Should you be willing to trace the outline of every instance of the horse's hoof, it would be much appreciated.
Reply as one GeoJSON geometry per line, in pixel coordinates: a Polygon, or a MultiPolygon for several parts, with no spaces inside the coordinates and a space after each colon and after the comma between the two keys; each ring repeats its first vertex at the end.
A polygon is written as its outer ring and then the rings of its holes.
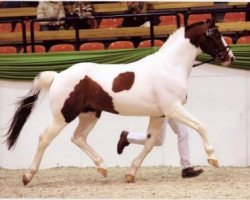
{"type": "Polygon", "coordinates": [[[211,159],[207,159],[208,163],[214,167],[218,168],[219,167],[218,160],[216,159],[209,158],[211,159]]]}
{"type": "Polygon", "coordinates": [[[102,176],[107,177],[107,170],[103,168],[97,168],[97,170],[102,176]]]}
{"type": "Polygon", "coordinates": [[[134,176],[130,174],[125,174],[125,178],[127,183],[131,183],[135,182],[135,176],[134,176]]]}
{"type": "Polygon", "coordinates": [[[23,185],[26,186],[30,181],[25,175],[25,173],[22,178],[23,185]]]}

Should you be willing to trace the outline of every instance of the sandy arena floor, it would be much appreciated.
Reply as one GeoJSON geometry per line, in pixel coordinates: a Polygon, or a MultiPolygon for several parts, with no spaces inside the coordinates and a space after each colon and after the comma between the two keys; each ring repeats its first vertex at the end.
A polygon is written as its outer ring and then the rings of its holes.
{"type": "Polygon", "coordinates": [[[187,179],[182,179],[180,175],[180,168],[168,167],[144,167],[139,170],[135,183],[125,183],[124,175],[127,169],[118,167],[108,169],[108,178],[103,178],[97,173],[95,168],[76,168],[71,167],[67,168],[57,168],[46,170],[40,170],[31,183],[25,187],[22,185],[21,178],[24,170],[12,170],[0,169],[0,198],[93,198],[131,198],[135,199],[144,198],[168,198],[209,199],[250,199],[250,168],[221,168],[217,169],[210,167],[204,167],[205,172],[197,178],[187,179]]]}

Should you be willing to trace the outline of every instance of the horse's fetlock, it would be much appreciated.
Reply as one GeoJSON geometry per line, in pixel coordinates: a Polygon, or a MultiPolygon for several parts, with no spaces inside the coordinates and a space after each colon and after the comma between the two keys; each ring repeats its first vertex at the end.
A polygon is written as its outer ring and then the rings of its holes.
{"type": "Polygon", "coordinates": [[[98,157],[94,159],[94,163],[98,166],[103,162],[103,159],[100,157],[98,157]]]}
{"type": "Polygon", "coordinates": [[[209,155],[212,155],[210,154],[214,153],[214,149],[213,146],[209,145],[207,145],[205,151],[206,149],[206,153],[209,155]]]}
{"type": "Polygon", "coordinates": [[[137,170],[140,166],[141,164],[139,161],[135,160],[134,160],[132,164],[132,167],[137,170]]]}

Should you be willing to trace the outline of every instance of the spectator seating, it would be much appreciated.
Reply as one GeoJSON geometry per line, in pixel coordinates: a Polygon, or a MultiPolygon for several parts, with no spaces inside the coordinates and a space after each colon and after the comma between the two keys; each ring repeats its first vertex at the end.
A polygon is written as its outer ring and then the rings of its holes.
{"type": "MultiPolygon", "coordinates": [[[[46,50],[44,46],[42,45],[35,45],[35,53],[41,53],[46,52],[46,50]]],[[[27,53],[32,53],[32,49],[30,44],[28,47],[27,45],[27,53]]],[[[24,52],[23,48],[21,51],[22,52],[24,52]]]]}
{"type": "Polygon", "coordinates": [[[73,45],[71,44],[55,44],[57,45],[53,45],[49,50],[49,52],[56,52],[71,51],[75,51],[75,49],[73,45]]]}
{"type": "Polygon", "coordinates": [[[17,52],[15,47],[11,46],[1,46],[0,49],[0,54],[16,54],[17,52]]]}
{"type": "Polygon", "coordinates": [[[123,18],[113,18],[111,19],[102,19],[100,24],[99,28],[116,28],[117,26],[122,24],[123,20],[123,18]]]}
{"type": "MultiPolygon", "coordinates": [[[[25,22],[26,32],[30,32],[30,22],[32,21],[29,21],[25,20],[25,22]]],[[[22,26],[19,22],[18,25],[17,23],[14,31],[17,32],[21,32],[22,30],[22,26]]],[[[34,29],[35,31],[39,31],[40,29],[40,24],[38,23],[34,23],[34,29]]]]}
{"type": "Polygon", "coordinates": [[[108,49],[125,49],[134,48],[134,44],[130,41],[115,41],[117,42],[113,42],[109,45],[108,49]]]}
{"type": "Polygon", "coordinates": [[[80,46],[80,50],[82,51],[91,50],[104,50],[104,44],[100,42],[87,42],[89,43],[85,43],[80,46]]]}
{"type": "Polygon", "coordinates": [[[173,16],[160,16],[160,24],[158,25],[176,25],[176,19],[177,21],[176,16],[172,15],[173,16]]]}
{"type": "Polygon", "coordinates": [[[243,36],[241,37],[237,40],[237,44],[246,44],[250,45],[250,36],[249,35],[247,36],[243,36]]]}
{"type": "Polygon", "coordinates": [[[12,27],[11,23],[0,23],[0,32],[11,32],[12,27]]]}
{"type": "Polygon", "coordinates": [[[211,19],[212,18],[211,14],[192,14],[194,15],[190,15],[188,19],[188,24],[196,23],[197,22],[202,21],[206,21],[207,19],[211,19]]]}
{"type": "Polygon", "coordinates": [[[227,36],[223,36],[224,39],[228,45],[234,44],[233,43],[233,42],[232,38],[227,36]]]}
{"type": "MultiPolygon", "coordinates": [[[[151,47],[151,41],[150,40],[146,40],[141,42],[140,41],[138,48],[146,48],[151,47]]],[[[156,40],[158,39],[154,40],[154,46],[160,47],[165,43],[161,40],[156,40]]]]}
{"type": "Polygon", "coordinates": [[[246,13],[244,12],[235,12],[233,13],[227,13],[225,14],[224,19],[223,21],[226,22],[234,22],[245,21],[246,15],[246,13]]]}
{"type": "MultiPolygon", "coordinates": [[[[172,15],[168,16],[160,16],[160,21],[161,21],[159,25],[161,26],[164,25],[177,25],[177,21],[176,16],[172,15]]],[[[182,14],[179,14],[181,24],[184,24],[184,18],[182,14]]]]}

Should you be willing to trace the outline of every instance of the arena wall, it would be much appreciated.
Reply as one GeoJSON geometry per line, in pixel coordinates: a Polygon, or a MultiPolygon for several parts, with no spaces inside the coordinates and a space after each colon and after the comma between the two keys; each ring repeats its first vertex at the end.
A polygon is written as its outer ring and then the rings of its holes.
{"type": "MultiPolygon", "coordinates": [[[[245,70],[226,68],[206,64],[197,68],[193,69],[189,83],[189,88],[188,101],[186,108],[197,118],[204,123],[207,128],[209,137],[212,144],[213,144],[221,166],[236,166],[243,167],[250,165],[250,72],[245,70]]],[[[116,154],[116,146],[121,130],[145,132],[147,128],[148,118],[144,117],[129,117],[113,115],[108,113],[103,113],[101,118],[87,140],[104,159],[107,166],[130,166],[131,162],[140,151],[143,146],[135,145],[130,145],[121,156],[116,154]]],[[[14,169],[28,168],[32,160],[37,146],[39,134],[43,131],[51,119],[51,115],[47,96],[38,105],[30,117],[23,130],[14,151],[8,151],[4,143],[4,137],[0,138],[0,167],[14,169]]],[[[48,168],[60,166],[71,166],[84,167],[93,166],[92,161],[71,142],[70,139],[77,124],[77,119],[74,122],[67,126],[51,144],[46,151],[41,164],[41,168],[48,168]]],[[[20,97],[25,95],[31,86],[31,82],[27,81],[0,80],[0,128],[2,137],[7,131],[8,125],[16,107],[15,103],[20,97]]],[[[163,146],[154,148],[153,150],[143,163],[144,166],[151,166],[166,165],[179,166],[179,158],[177,146],[177,136],[168,128],[166,132],[165,142],[163,146]]],[[[189,129],[190,134],[190,151],[191,161],[193,165],[208,165],[206,161],[206,157],[200,137],[195,131],[189,129]]]]}

